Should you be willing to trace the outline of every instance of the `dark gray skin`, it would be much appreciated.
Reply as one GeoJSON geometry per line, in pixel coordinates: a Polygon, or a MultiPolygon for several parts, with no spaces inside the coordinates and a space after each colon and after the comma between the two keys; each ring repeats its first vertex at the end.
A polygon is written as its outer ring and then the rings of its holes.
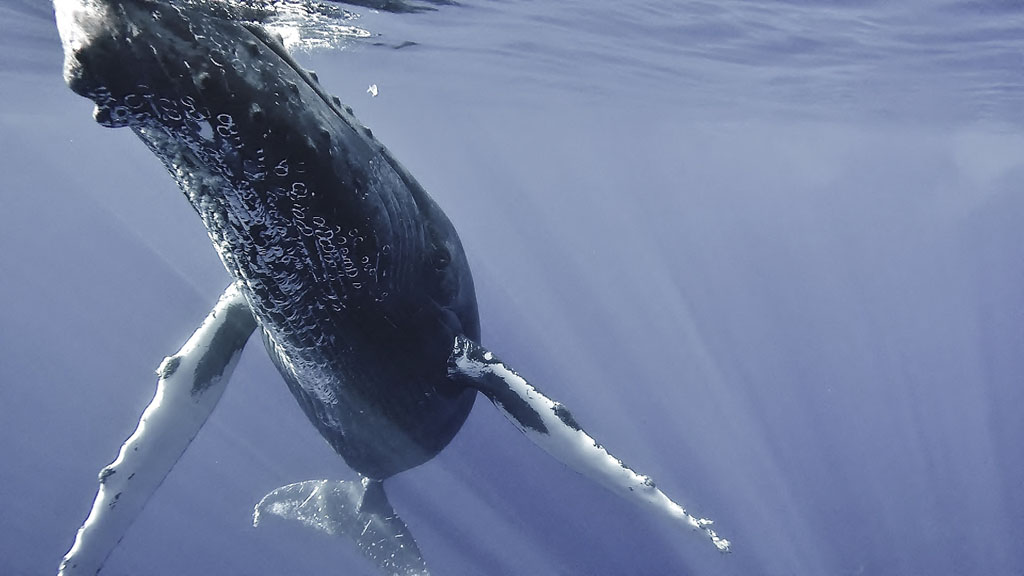
{"type": "Polygon", "coordinates": [[[472,278],[458,235],[446,216],[413,178],[336,99],[331,99],[263,28],[241,24],[222,6],[142,0],[105,1],[106,13],[87,22],[64,71],[70,88],[96,102],[95,118],[106,127],[130,126],[168,168],[201,218],[230,276],[238,279],[260,327],[272,358],[310,421],[354,470],[378,481],[429,460],[447,445],[469,415],[477,391],[453,383],[447,375],[452,343],[459,334],[479,342],[479,322],[472,278]]]}

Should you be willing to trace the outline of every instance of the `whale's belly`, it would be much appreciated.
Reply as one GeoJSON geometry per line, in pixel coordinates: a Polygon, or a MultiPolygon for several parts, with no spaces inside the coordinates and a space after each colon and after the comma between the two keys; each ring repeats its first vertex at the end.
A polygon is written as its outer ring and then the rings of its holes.
{"type": "MultiPolygon", "coordinates": [[[[448,380],[442,366],[423,370],[422,366],[403,358],[390,357],[386,350],[333,348],[314,345],[304,346],[302,340],[315,338],[316,328],[304,335],[293,334],[280,344],[265,328],[263,334],[266,348],[304,413],[337,453],[356,471],[371,478],[383,479],[423,463],[439,453],[453,438],[468,416],[476,396],[475,390],[456,386],[448,380]]],[[[404,352],[397,347],[393,352],[400,355],[404,352]]]]}

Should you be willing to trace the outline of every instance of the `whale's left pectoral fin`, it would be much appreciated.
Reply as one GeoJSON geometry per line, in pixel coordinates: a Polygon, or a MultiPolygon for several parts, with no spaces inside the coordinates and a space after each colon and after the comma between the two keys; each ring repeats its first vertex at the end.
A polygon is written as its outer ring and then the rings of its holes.
{"type": "Polygon", "coordinates": [[[247,340],[257,326],[252,313],[236,285],[232,283],[201,325],[176,354],[166,358],[158,370],[159,379],[155,396],[142,415],[136,430],[123,444],[116,460],[99,473],[99,489],[88,517],[78,531],[73,545],[59,568],[59,576],[94,576],[201,428],[218,402],[247,340]]]}
{"type": "Polygon", "coordinates": [[[464,337],[458,336],[448,363],[449,377],[456,382],[476,389],[488,397],[501,412],[532,441],[558,460],[627,500],[644,505],[690,528],[703,531],[720,551],[728,553],[730,544],[712,529],[710,520],[694,517],[657,488],[651,478],[638,474],[606,450],[581,428],[565,406],[548,398],[482,346],[464,337]]]}
{"type": "Polygon", "coordinates": [[[364,478],[361,483],[346,481],[314,480],[292,484],[275,489],[264,497],[255,507],[253,523],[258,526],[265,516],[274,516],[287,520],[293,520],[330,535],[342,535],[351,538],[357,545],[364,556],[373,562],[389,576],[430,576],[417,545],[407,527],[388,502],[381,482],[364,478]]]}

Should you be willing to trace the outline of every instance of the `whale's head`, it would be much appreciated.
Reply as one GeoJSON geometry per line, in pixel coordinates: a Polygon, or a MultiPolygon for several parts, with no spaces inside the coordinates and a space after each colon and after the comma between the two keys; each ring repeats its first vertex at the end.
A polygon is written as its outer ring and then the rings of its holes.
{"type": "MultiPolygon", "coordinates": [[[[221,66],[230,66],[240,73],[245,71],[245,62],[259,55],[261,42],[242,23],[256,18],[260,11],[225,2],[204,0],[180,0],[172,3],[167,0],[54,0],[55,17],[64,52],[64,79],[73,91],[97,102],[97,120],[108,126],[137,126],[161,121],[173,128],[174,114],[160,114],[176,104],[158,101],[203,97],[216,100],[227,95],[217,91],[218,85],[232,80],[217,71],[221,66]]],[[[247,79],[254,88],[260,84],[253,78],[247,79]]]]}

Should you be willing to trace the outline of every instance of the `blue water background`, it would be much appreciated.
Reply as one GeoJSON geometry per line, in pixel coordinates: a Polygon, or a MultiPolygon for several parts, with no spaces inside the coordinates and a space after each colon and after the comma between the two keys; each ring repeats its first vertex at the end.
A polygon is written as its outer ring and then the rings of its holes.
{"type": "MultiPolygon", "coordinates": [[[[1024,570],[1024,5],[1016,1],[796,2],[561,2],[468,0],[435,12],[398,16],[354,8],[372,38],[300,56],[428,188],[459,228],[476,275],[486,344],[549,394],[565,403],[597,439],[697,514],[713,518],[736,552],[722,557],[706,541],[635,509],[548,458],[481,400],[461,434],[440,457],[389,482],[388,492],[436,574],[829,576],[922,574],[1019,576],[1024,570]]],[[[200,224],[160,164],[128,131],[103,130],[90,119],[91,106],[61,84],[61,51],[47,2],[2,0],[0,15],[0,573],[12,576],[52,575],[92,502],[98,470],[112,459],[153,394],[155,366],[186,339],[229,281],[200,224]]],[[[375,574],[348,544],[286,524],[250,527],[251,507],[266,491],[297,480],[354,476],[314,432],[255,340],[211,420],[108,562],[104,575],[375,574]]]]}

